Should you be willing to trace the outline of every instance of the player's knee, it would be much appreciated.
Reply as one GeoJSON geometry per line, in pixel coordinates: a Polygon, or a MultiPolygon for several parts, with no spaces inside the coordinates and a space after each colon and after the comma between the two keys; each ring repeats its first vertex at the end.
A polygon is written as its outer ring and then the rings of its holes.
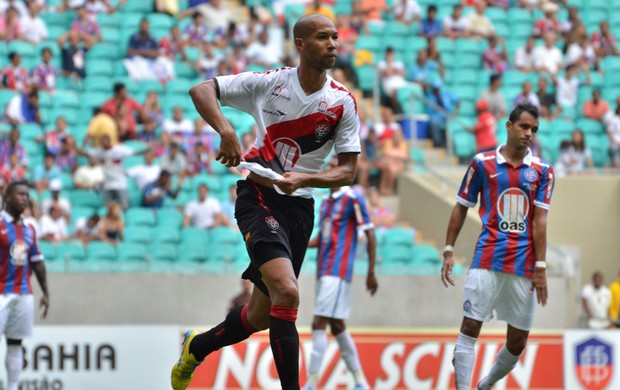
{"type": "Polygon", "coordinates": [[[247,319],[250,324],[255,328],[259,330],[264,330],[268,329],[269,325],[270,318],[268,306],[266,309],[262,308],[253,307],[255,306],[249,304],[247,312],[247,319]]]}
{"type": "Polygon", "coordinates": [[[516,356],[519,356],[524,350],[526,346],[527,341],[527,337],[517,337],[519,338],[514,338],[507,341],[506,347],[510,353],[516,356]]]}
{"type": "Polygon", "coordinates": [[[472,319],[466,318],[464,318],[461,327],[461,333],[470,337],[477,338],[480,332],[481,326],[481,322],[472,319]]]}
{"type": "Polygon", "coordinates": [[[283,306],[294,307],[298,307],[299,303],[299,292],[297,284],[295,280],[282,280],[273,284],[273,286],[270,286],[270,292],[273,296],[273,304],[283,306]]]}
{"type": "Polygon", "coordinates": [[[343,320],[332,320],[330,323],[331,331],[334,336],[336,336],[340,334],[345,331],[346,327],[346,326],[343,320]]]}

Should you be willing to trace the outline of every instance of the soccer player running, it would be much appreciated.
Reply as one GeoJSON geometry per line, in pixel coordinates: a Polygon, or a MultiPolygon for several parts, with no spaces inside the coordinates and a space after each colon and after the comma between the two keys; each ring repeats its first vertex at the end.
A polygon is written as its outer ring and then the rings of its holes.
{"type": "Polygon", "coordinates": [[[46,273],[43,257],[38,246],[34,228],[30,225],[25,225],[21,217],[22,212],[30,205],[29,194],[29,187],[25,181],[14,181],[7,186],[4,198],[5,207],[1,212],[0,233],[0,332],[6,336],[7,342],[7,349],[5,361],[8,379],[7,390],[19,390],[19,380],[23,367],[24,357],[21,343],[23,338],[31,336],[34,324],[34,301],[30,281],[33,270],[43,293],[39,303],[42,310],[42,318],[46,317],[49,306],[49,297],[46,273]]]}
{"type": "Polygon", "coordinates": [[[233,129],[220,110],[217,101],[247,112],[255,118],[258,128],[255,145],[244,157],[244,167],[252,171],[247,179],[238,183],[235,215],[251,261],[242,278],[251,280],[255,285],[250,302],[231,311],[223,322],[205,333],[190,331],[186,333],[181,356],[172,369],[171,378],[173,390],[187,389],[196,368],[208,354],[225,346],[243,341],[255,332],[269,328],[272,351],[282,388],[299,390],[299,339],[295,323],[299,304],[298,277],[313,227],[314,210],[311,187],[339,187],[353,183],[359,149],[359,123],[355,100],[347,89],[327,75],[326,71],[334,66],[337,58],[338,34],[333,22],[321,15],[311,14],[299,19],[293,28],[294,42],[301,59],[298,67],[220,77],[199,84],[191,88],[190,93],[198,112],[221,135],[221,147],[216,159],[229,167],[238,166],[242,159],[240,144],[233,129]],[[339,161],[336,167],[319,172],[333,148],[339,161]]]}
{"type": "Polygon", "coordinates": [[[489,389],[515,367],[525,347],[532,324],[536,301],[544,307],[547,301],[546,265],[545,261],[547,244],[547,215],[553,191],[554,179],[553,169],[549,163],[533,156],[530,147],[538,131],[539,115],[537,108],[528,103],[515,106],[506,123],[507,143],[499,146],[497,150],[477,154],[473,159],[462,182],[449,222],[441,277],[444,286],[455,285],[451,275],[453,267],[453,248],[464,222],[468,209],[475,206],[479,196],[481,205],[479,211],[483,226],[475,249],[473,261],[466,277],[463,310],[464,316],[454,351],[455,380],[457,389],[469,389],[471,376],[475,360],[474,347],[484,321],[490,320],[494,310],[499,319],[507,322],[507,341],[496,356],[496,360],[489,374],[478,383],[478,389],[489,389]]]}
{"type": "MultiPolygon", "coordinates": [[[[376,253],[376,242],[374,230],[363,196],[355,193],[349,186],[338,188],[332,188],[321,204],[319,225],[320,232],[318,237],[311,240],[309,247],[319,247],[317,262],[317,281],[312,336],[313,346],[308,367],[308,380],[303,390],[316,390],[319,372],[328,343],[326,328],[329,324],[341,350],[341,355],[348,369],[354,376],[356,390],[369,389],[368,385],[362,371],[355,343],[346,329],[345,320],[349,317],[352,304],[352,289],[351,282],[358,239],[358,230],[364,231],[367,237],[368,267],[366,286],[372,296],[376,293],[378,285],[374,272],[376,253]]],[[[328,166],[331,168],[337,166],[333,158],[328,166]]]]}

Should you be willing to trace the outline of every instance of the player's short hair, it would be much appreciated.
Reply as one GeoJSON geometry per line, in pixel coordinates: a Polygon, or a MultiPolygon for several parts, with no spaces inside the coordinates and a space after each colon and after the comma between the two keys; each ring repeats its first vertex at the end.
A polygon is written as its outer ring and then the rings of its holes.
{"type": "Polygon", "coordinates": [[[8,184],[5,191],[5,196],[7,197],[13,194],[18,186],[25,186],[29,188],[29,183],[25,180],[16,180],[8,184]]]}
{"type": "Polygon", "coordinates": [[[122,83],[115,83],[113,87],[113,91],[115,95],[116,94],[122,90],[125,89],[125,85],[122,83]]]}
{"type": "Polygon", "coordinates": [[[509,121],[513,123],[517,121],[521,116],[523,112],[527,112],[535,118],[538,119],[539,117],[539,112],[538,108],[531,103],[527,102],[528,103],[522,103],[517,105],[511,112],[509,117],[509,121]]]}

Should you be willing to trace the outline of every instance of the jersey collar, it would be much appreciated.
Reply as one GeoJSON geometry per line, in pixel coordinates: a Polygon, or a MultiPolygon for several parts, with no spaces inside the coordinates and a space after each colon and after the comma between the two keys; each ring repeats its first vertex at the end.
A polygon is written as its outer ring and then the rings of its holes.
{"type": "MultiPolygon", "coordinates": [[[[498,164],[503,164],[507,163],[505,157],[499,152],[506,146],[505,144],[501,144],[497,147],[496,152],[496,160],[498,164]]],[[[531,150],[532,149],[528,148],[528,151],[525,157],[523,158],[522,163],[528,166],[531,166],[532,162],[533,155],[531,150]]]]}
{"type": "MultiPolygon", "coordinates": [[[[13,223],[15,221],[13,216],[9,214],[6,210],[2,210],[0,214],[1,218],[9,223],[13,223]]],[[[20,220],[21,222],[21,217],[20,220]]]]}
{"type": "Polygon", "coordinates": [[[350,186],[344,186],[339,189],[339,190],[332,193],[331,192],[331,197],[332,199],[336,199],[340,197],[344,194],[350,190],[350,186]]]}

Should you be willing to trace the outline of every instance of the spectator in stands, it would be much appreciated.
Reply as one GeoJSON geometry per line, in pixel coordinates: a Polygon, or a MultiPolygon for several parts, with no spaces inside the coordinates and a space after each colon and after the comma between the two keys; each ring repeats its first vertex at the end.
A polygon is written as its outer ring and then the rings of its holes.
{"type": "Polygon", "coordinates": [[[394,15],[394,20],[408,25],[409,24],[420,21],[421,15],[421,8],[416,0],[397,0],[388,11],[394,15]]]}
{"type": "Polygon", "coordinates": [[[185,27],[182,34],[183,44],[191,46],[198,46],[207,41],[208,33],[208,28],[204,21],[204,17],[199,11],[194,11],[192,15],[192,22],[185,27]]]}
{"type": "Polygon", "coordinates": [[[101,33],[96,19],[89,16],[85,6],[82,6],[77,9],[76,17],[71,24],[71,31],[77,36],[78,42],[83,43],[86,50],[90,49],[91,47],[102,39],[101,33]]]}
{"type": "Polygon", "coordinates": [[[382,18],[382,13],[388,9],[385,0],[361,0],[359,3],[361,13],[363,14],[366,22],[374,22],[383,23],[382,18]]]}
{"type": "Polygon", "coordinates": [[[526,9],[529,11],[539,8],[543,0],[519,0],[518,2],[518,6],[526,9]]]}
{"type": "Polygon", "coordinates": [[[350,5],[352,6],[351,21],[351,26],[360,34],[365,33],[363,34],[368,34],[368,27],[366,22],[368,19],[362,8],[362,2],[355,1],[350,5]]]}
{"type": "Polygon", "coordinates": [[[556,95],[547,89],[548,83],[546,77],[539,77],[537,84],[538,90],[537,88],[536,94],[540,102],[540,113],[542,117],[548,120],[553,119],[558,116],[561,111],[561,107],[556,107],[556,95]]]}
{"type": "Polygon", "coordinates": [[[409,148],[401,130],[399,129],[393,131],[392,137],[381,143],[377,161],[377,167],[380,172],[380,177],[379,192],[383,195],[393,195],[396,182],[398,175],[405,170],[409,157],[409,148]]]}
{"type": "Polygon", "coordinates": [[[330,6],[323,4],[323,0],[313,0],[311,5],[307,6],[306,11],[305,9],[304,15],[313,14],[320,14],[328,18],[334,23],[336,23],[336,19],[335,14],[333,10],[330,6]]]}
{"type": "Polygon", "coordinates": [[[9,132],[8,137],[6,136],[0,138],[0,166],[4,165],[9,163],[9,156],[12,154],[16,154],[18,158],[19,165],[26,166],[28,165],[28,156],[26,151],[22,144],[19,141],[21,135],[18,128],[14,125],[9,132]]]}
{"type": "Polygon", "coordinates": [[[514,98],[512,106],[513,108],[521,104],[528,103],[533,105],[540,110],[540,102],[539,98],[533,91],[532,85],[530,81],[525,81],[522,85],[522,89],[520,93],[514,98]]]}
{"type": "Polygon", "coordinates": [[[81,165],[76,169],[73,177],[75,188],[86,190],[98,190],[104,182],[105,177],[103,168],[94,157],[88,157],[88,165],[81,165]]]}
{"type": "Polygon", "coordinates": [[[131,149],[121,144],[113,145],[109,135],[103,135],[101,138],[101,144],[99,148],[94,148],[87,152],[81,150],[80,154],[92,157],[102,165],[104,174],[103,194],[105,203],[112,201],[119,202],[125,211],[129,206],[129,200],[127,191],[128,187],[127,177],[123,165],[123,159],[130,156],[147,153],[148,148],[140,152],[135,152],[131,149]]]}
{"type": "Polygon", "coordinates": [[[213,41],[214,46],[220,49],[225,50],[231,48],[235,46],[239,46],[244,47],[246,42],[249,38],[248,32],[247,28],[236,27],[238,25],[234,22],[230,22],[226,28],[221,28],[215,31],[213,41]]]}
{"type": "Polygon", "coordinates": [[[144,111],[142,106],[135,100],[128,96],[126,86],[121,83],[116,83],[113,88],[114,96],[102,104],[101,110],[105,113],[114,118],[118,132],[118,138],[121,140],[134,139],[136,135],[136,130],[137,126],[136,115],[140,118],[140,121],[144,121],[144,111]]]}
{"type": "Polygon", "coordinates": [[[544,46],[538,47],[534,51],[536,71],[539,72],[545,72],[555,76],[561,69],[563,64],[563,57],[562,52],[555,46],[556,36],[553,32],[548,32],[543,35],[544,42],[544,46]]]}
{"type": "Polygon", "coordinates": [[[593,168],[593,166],[591,150],[586,146],[584,134],[581,130],[577,129],[572,132],[572,138],[570,142],[563,141],[561,147],[561,152],[555,166],[557,174],[561,175],[570,174],[568,175],[582,174],[586,166],[589,168],[593,168]]]}
{"type": "Polygon", "coordinates": [[[139,27],[139,31],[131,36],[129,41],[127,57],[122,61],[130,77],[134,80],[158,79],[155,69],[156,65],[156,60],[159,55],[158,46],[154,38],[149,31],[149,20],[145,18],[140,21],[139,27]]]}
{"type": "Polygon", "coordinates": [[[503,39],[498,37],[494,35],[488,39],[489,44],[487,48],[482,55],[482,61],[484,68],[490,70],[491,72],[500,74],[504,72],[508,69],[508,58],[506,52],[505,43],[503,39]],[[498,41],[502,45],[498,48],[498,41]]]}
{"type": "Polygon", "coordinates": [[[475,37],[488,38],[495,35],[495,28],[489,18],[485,14],[486,7],[486,3],[482,0],[478,0],[475,4],[475,12],[471,13],[468,17],[468,24],[471,35],[475,37]]]}
{"type": "Polygon", "coordinates": [[[146,97],[143,108],[145,121],[148,120],[152,121],[156,128],[160,128],[164,123],[164,114],[160,104],[157,92],[153,91],[149,91],[146,97]]]}
{"type": "Polygon", "coordinates": [[[387,106],[382,106],[380,113],[382,119],[374,124],[374,129],[378,138],[379,143],[391,138],[394,132],[401,129],[400,124],[396,121],[393,110],[387,106]]]}
{"type": "Polygon", "coordinates": [[[552,79],[556,87],[556,102],[562,109],[571,108],[576,108],[578,90],[582,85],[590,86],[590,78],[589,67],[582,62],[581,67],[585,74],[585,82],[580,81],[578,73],[579,70],[578,65],[574,64],[569,65],[566,69],[566,71],[563,77],[558,77],[552,76],[552,79]]]}
{"type": "Polygon", "coordinates": [[[108,210],[106,216],[99,221],[99,239],[105,242],[115,245],[121,242],[124,236],[124,222],[122,218],[122,211],[121,204],[111,201],[107,203],[107,208],[108,210]]]}
{"type": "Polygon", "coordinates": [[[174,140],[170,145],[168,151],[163,154],[160,159],[160,165],[162,170],[166,170],[175,175],[185,175],[187,168],[187,162],[186,158],[183,153],[179,149],[179,144],[174,140]]]}
{"type": "Polygon", "coordinates": [[[2,87],[21,92],[27,92],[29,85],[29,73],[21,64],[21,55],[16,52],[10,52],[8,56],[9,64],[0,71],[2,87]]]}
{"type": "MultiPolygon", "coordinates": [[[[42,237],[40,225],[39,221],[41,216],[39,212],[36,209],[36,205],[34,201],[29,201],[29,204],[22,213],[22,220],[25,225],[31,225],[35,232],[37,238],[42,237]]],[[[0,196],[0,202],[2,199],[0,196]]]]}
{"type": "Polygon", "coordinates": [[[433,146],[442,148],[446,146],[445,133],[449,116],[457,111],[460,103],[455,96],[442,88],[443,84],[441,80],[437,78],[433,82],[430,89],[428,89],[425,96],[428,102],[426,106],[429,119],[428,124],[433,146]]]}
{"type": "Polygon", "coordinates": [[[67,124],[66,119],[62,116],[58,116],[55,121],[55,127],[54,127],[35,139],[37,142],[44,143],[46,152],[51,153],[55,156],[59,153],[61,139],[65,137],[70,137],[67,130],[67,124]]]}
{"type": "MultiPolygon", "coordinates": [[[[221,0],[211,0],[207,2],[203,2],[203,4],[198,5],[195,9],[203,14],[205,18],[206,24],[215,30],[219,28],[226,28],[229,24],[234,19],[230,12],[227,8],[223,7],[221,0]]],[[[189,8],[186,12],[193,13],[194,9],[189,8]]]]}
{"type": "Polygon", "coordinates": [[[23,93],[15,96],[7,103],[4,113],[5,120],[12,125],[18,125],[24,123],[36,124],[41,122],[39,107],[39,99],[37,87],[32,87],[27,93],[23,93]]]}
{"type": "Polygon", "coordinates": [[[536,61],[535,48],[536,42],[534,37],[530,36],[527,40],[525,47],[521,47],[516,50],[515,57],[515,67],[519,70],[523,72],[531,72],[536,71],[536,61]]]}
{"type": "Polygon", "coordinates": [[[155,0],[155,8],[156,12],[160,13],[164,13],[169,15],[174,16],[179,12],[180,5],[178,0],[155,0]]]}
{"type": "Polygon", "coordinates": [[[174,61],[180,56],[183,61],[187,62],[189,61],[186,55],[184,48],[185,44],[178,25],[173,25],[170,29],[170,35],[162,37],[159,43],[159,52],[160,56],[167,57],[169,60],[174,61]]]}
{"type": "Polygon", "coordinates": [[[609,150],[608,150],[611,161],[612,167],[616,168],[620,167],[620,103],[614,111],[610,110],[606,113],[603,119],[609,139],[609,150]]]}
{"type": "Polygon", "coordinates": [[[244,155],[250,152],[254,145],[256,137],[254,133],[252,132],[244,132],[246,133],[242,134],[241,143],[242,154],[244,155]]]}
{"type": "Polygon", "coordinates": [[[184,114],[183,109],[179,106],[175,106],[173,109],[172,118],[165,119],[163,123],[163,130],[171,135],[172,139],[178,142],[182,142],[185,137],[192,133],[194,127],[190,119],[184,118],[184,114]]]}
{"type": "Polygon", "coordinates": [[[77,148],[73,137],[68,136],[61,138],[59,151],[56,157],[56,165],[60,168],[62,172],[67,173],[73,173],[77,168],[77,148]]]}
{"type": "Polygon", "coordinates": [[[219,75],[218,70],[219,64],[225,60],[221,55],[216,55],[211,44],[208,42],[203,42],[201,45],[201,49],[199,57],[195,63],[194,62],[194,67],[196,70],[204,80],[209,80],[219,75]]]}
{"type": "Polygon", "coordinates": [[[453,8],[453,12],[449,15],[444,18],[443,23],[443,32],[445,36],[452,39],[465,37],[469,36],[469,19],[462,15],[462,4],[455,4],[453,8]]]}
{"type": "Polygon", "coordinates": [[[144,191],[147,185],[156,181],[160,176],[161,171],[161,167],[154,162],[155,156],[153,151],[149,149],[144,155],[144,163],[142,164],[136,165],[128,169],[127,170],[127,175],[135,180],[137,186],[140,191],[144,191]]]}
{"type": "Polygon", "coordinates": [[[201,117],[195,118],[195,120],[192,128],[193,132],[186,135],[183,141],[183,150],[192,150],[197,143],[202,143],[208,153],[212,153],[215,152],[214,142],[212,138],[213,133],[217,134],[201,117]]]}
{"type": "Polygon", "coordinates": [[[598,70],[598,59],[594,49],[590,43],[585,28],[584,31],[580,34],[575,42],[567,46],[565,61],[565,65],[575,64],[579,65],[583,63],[598,70]]]}
{"type": "Polygon", "coordinates": [[[576,27],[583,25],[583,23],[579,15],[578,8],[574,6],[570,6],[568,9],[568,13],[567,20],[562,22],[561,29],[562,35],[566,38],[567,36],[572,34],[576,27]]]}
{"type": "Polygon", "coordinates": [[[611,292],[604,284],[603,276],[600,271],[596,271],[592,276],[592,284],[585,285],[581,292],[582,302],[582,308],[586,316],[587,324],[590,329],[608,329],[612,324],[609,318],[609,311],[611,300],[611,292]]]}
{"type": "Polygon", "coordinates": [[[422,19],[419,34],[424,37],[433,37],[441,35],[443,31],[442,23],[437,19],[437,6],[433,4],[428,6],[426,18],[422,19]]]}
{"type": "Polygon", "coordinates": [[[204,144],[200,142],[195,143],[193,148],[187,150],[187,174],[192,175],[196,175],[200,174],[205,173],[213,174],[211,166],[211,160],[213,160],[215,156],[209,153],[204,144]]]}
{"type": "Polygon", "coordinates": [[[5,42],[9,42],[17,40],[25,40],[17,11],[15,7],[9,7],[5,13],[0,14],[0,40],[5,42]]]}
{"type": "MultiPolygon", "coordinates": [[[[240,44],[235,44],[232,49],[229,53],[227,57],[228,66],[230,67],[230,74],[232,75],[241,73],[247,71],[249,61],[243,50],[243,46],[240,44]]],[[[218,72],[221,74],[223,72],[218,72]]],[[[345,45],[346,48],[346,42],[345,45]]]]}
{"type": "Polygon", "coordinates": [[[42,240],[50,241],[55,243],[64,241],[69,238],[68,230],[66,221],[62,213],[61,207],[59,205],[55,205],[49,210],[49,214],[43,214],[40,221],[41,237],[42,240]]]}
{"type": "Polygon", "coordinates": [[[560,22],[555,18],[555,14],[559,11],[559,7],[557,4],[550,2],[546,2],[542,5],[542,9],[544,12],[544,17],[536,21],[534,25],[533,31],[533,35],[538,38],[542,37],[546,32],[560,33],[561,29],[560,22]]]}
{"type": "Polygon", "coordinates": [[[70,0],[70,4],[67,8],[73,10],[82,7],[86,7],[86,9],[91,18],[96,18],[97,14],[102,13],[109,14],[113,14],[119,10],[128,0],[119,0],[115,6],[112,5],[110,0],[70,0]]]}
{"type": "Polygon", "coordinates": [[[209,229],[224,224],[224,219],[221,210],[221,206],[219,201],[213,197],[209,196],[209,188],[206,184],[202,183],[198,187],[198,200],[193,200],[188,203],[185,208],[183,224],[184,227],[195,226],[204,229],[209,229]]]}
{"type": "Polygon", "coordinates": [[[620,55],[620,52],[617,47],[616,39],[610,31],[608,22],[605,20],[600,23],[599,28],[601,30],[592,33],[591,40],[593,46],[597,56],[600,58],[603,58],[609,55],[617,56],[620,55]]]}
{"type": "Polygon", "coordinates": [[[476,141],[476,148],[478,153],[494,150],[497,147],[498,143],[496,136],[497,130],[497,123],[495,117],[490,111],[488,102],[484,100],[479,100],[476,104],[477,120],[473,127],[467,130],[475,134],[476,141]]]}
{"type": "Polygon", "coordinates": [[[38,44],[47,39],[48,35],[47,26],[39,14],[41,8],[35,1],[31,1],[28,5],[28,13],[21,17],[20,21],[23,38],[33,44],[38,44]]]}
{"type": "Polygon", "coordinates": [[[280,62],[280,54],[278,50],[276,50],[275,46],[269,43],[269,34],[267,29],[265,29],[258,35],[258,40],[249,45],[245,54],[250,62],[264,67],[267,69],[271,69],[276,64],[280,62]]]}
{"type": "Polygon", "coordinates": [[[357,172],[357,182],[364,188],[369,188],[371,171],[377,168],[377,153],[378,143],[376,134],[374,129],[370,128],[366,137],[363,138],[361,144],[361,153],[358,159],[357,172]]]}
{"type": "Polygon", "coordinates": [[[159,139],[159,142],[154,145],[153,150],[156,158],[159,158],[169,151],[169,149],[172,142],[171,138],[169,133],[165,132],[162,132],[159,139]]]}
{"type": "Polygon", "coordinates": [[[164,198],[167,196],[175,200],[181,190],[181,187],[184,181],[184,176],[179,176],[176,189],[172,191],[172,177],[171,172],[163,169],[157,179],[146,186],[143,191],[142,202],[142,207],[157,209],[162,208],[164,203],[164,198]]]}
{"type": "Polygon", "coordinates": [[[583,113],[584,117],[595,120],[599,121],[603,121],[604,116],[610,111],[609,104],[602,98],[600,89],[596,88],[592,90],[592,99],[585,102],[583,106],[583,113]]]}
{"type": "Polygon", "coordinates": [[[38,89],[50,92],[54,91],[56,87],[56,79],[60,72],[56,67],[51,64],[52,52],[48,47],[44,47],[41,51],[42,63],[31,70],[31,77],[33,85],[36,85],[38,89]]]}
{"type": "Polygon", "coordinates": [[[35,187],[38,192],[48,189],[48,186],[52,180],[56,179],[60,180],[61,176],[61,171],[55,163],[55,155],[49,152],[46,152],[44,158],[43,163],[35,168],[34,174],[33,178],[35,182],[35,187]]]}
{"type": "Polygon", "coordinates": [[[481,93],[478,100],[482,100],[486,101],[489,105],[489,110],[495,117],[498,120],[506,116],[506,105],[503,94],[500,89],[502,85],[502,79],[501,75],[495,74],[490,76],[490,87],[481,93]]]}
{"type": "Polygon", "coordinates": [[[45,215],[51,213],[52,207],[58,206],[61,212],[62,216],[69,224],[71,220],[71,204],[69,200],[63,197],[61,197],[60,193],[62,189],[62,183],[60,178],[55,178],[49,181],[49,190],[51,193],[51,197],[43,200],[41,203],[41,213],[45,215]]]}
{"type": "Polygon", "coordinates": [[[398,105],[396,93],[399,88],[407,84],[405,77],[405,67],[403,62],[395,58],[395,54],[392,47],[387,47],[385,51],[385,58],[378,63],[377,66],[381,79],[382,90],[389,99],[390,105],[395,111],[398,105]]]}
{"type": "Polygon", "coordinates": [[[7,162],[4,164],[0,164],[0,179],[4,184],[8,184],[13,181],[18,181],[26,179],[27,170],[25,166],[20,163],[20,159],[18,154],[14,151],[11,151],[6,158],[7,162]]]}
{"type": "Polygon", "coordinates": [[[367,203],[371,219],[375,227],[381,229],[389,228],[395,225],[397,218],[396,214],[388,207],[383,204],[382,199],[376,187],[371,187],[368,191],[368,201],[367,203]]]}
{"type": "Polygon", "coordinates": [[[97,148],[101,146],[101,140],[103,136],[109,137],[111,143],[115,146],[118,142],[118,129],[113,117],[104,111],[99,107],[93,109],[93,116],[88,126],[85,138],[83,140],[82,147],[84,147],[90,143],[92,147],[97,148]]]}
{"type": "Polygon", "coordinates": [[[86,77],[86,71],[85,67],[86,61],[86,54],[87,50],[82,44],[80,46],[78,34],[73,31],[71,31],[66,34],[59,37],[57,41],[61,50],[62,62],[62,74],[65,76],[77,79],[82,79],[86,77]],[[66,43],[67,39],[69,43],[68,48],[66,43]]]}
{"type": "Polygon", "coordinates": [[[355,45],[358,39],[358,33],[351,25],[349,15],[341,14],[337,16],[337,25],[339,45],[338,58],[337,57],[336,67],[343,68],[348,75],[350,80],[350,75],[353,73],[350,65],[355,51],[355,45]]]}
{"type": "Polygon", "coordinates": [[[609,311],[609,317],[612,322],[616,327],[620,327],[620,276],[614,282],[609,285],[609,289],[611,294],[611,301],[609,311]]]}
{"type": "Polygon", "coordinates": [[[87,218],[83,217],[76,220],[74,237],[79,240],[84,246],[93,241],[99,240],[99,223],[101,219],[97,213],[95,213],[87,218]]]}

